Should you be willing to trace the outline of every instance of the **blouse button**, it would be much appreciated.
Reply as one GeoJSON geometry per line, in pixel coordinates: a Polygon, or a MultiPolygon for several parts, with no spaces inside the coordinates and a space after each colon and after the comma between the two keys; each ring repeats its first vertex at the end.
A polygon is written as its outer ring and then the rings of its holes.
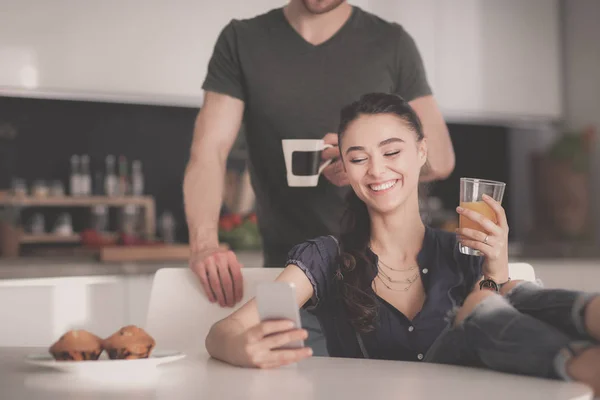
{"type": "Polygon", "coordinates": [[[427,274],[428,273],[428,269],[426,268],[425,267],[422,271],[423,274],[427,274]]]}
{"type": "Polygon", "coordinates": [[[411,325],[408,329],[409,332],[412,332],[414,329],[413,325],[412,327],[411,325]]]}
{"type": "Polygon", "coordinates": [[[421,360],[422,360],[424,356],[422,355],[424,354],[419,353],[417,356],[418,359],[421,360]]]}

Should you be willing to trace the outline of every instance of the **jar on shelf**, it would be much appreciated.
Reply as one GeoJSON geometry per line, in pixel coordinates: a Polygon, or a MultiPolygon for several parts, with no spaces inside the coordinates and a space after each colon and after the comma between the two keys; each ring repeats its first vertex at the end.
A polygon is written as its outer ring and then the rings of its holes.
{"type": "Polygon", "coordinates": [[[12,180],[11,191],[14,196],[23,197],[27,196],[28,191],[27,190],[27,186],[25,180],[18,178],[16,178],[12,180]]]}
{"type": "Polygon", "coordinates": [[[50,191],[50,189],[46,182],[42,180],[36,180],[32,185],[31,192],[32,196],[40,198],[44,198],[48,196],[50,191]]]}
{"type": "Polygon", "coordinates": [[[97,205],[92,208],[91,219],[91,229],[92,229],[98,232],[104,232],[108,231],[109,220],[108,211],[108,207],[103,205],[97,205]]]}
{"type": "Polygon", "coordinates": [[[123,207],[121,211],[120,231],[127,235],[135,235],[137,232],[137,206],[129,204],[123,207]]]}
{"type": "Polygon", "coordinates": [[[160,229],[160,233],[161,237],[165,243],[175,243],[176,227],[176,222],[174,217],[172,213],[168,211],[164,211],[159,220],[160,229]]]}

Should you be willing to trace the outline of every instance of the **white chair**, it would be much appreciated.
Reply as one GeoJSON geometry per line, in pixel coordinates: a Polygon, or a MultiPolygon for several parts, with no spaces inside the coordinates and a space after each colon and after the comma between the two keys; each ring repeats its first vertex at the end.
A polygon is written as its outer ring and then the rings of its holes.
{"type": "Polygon", "coordinates": [[[256,287],[259,282],[272,281],[284,270],[280,268],[243,268],[242,273],[244,280],[244,298],[233,308],[221,308],[218,303],[210,303],[204,294],[199,280],[189,268],[166,268],[156,271],[151,292],[145,329],[155,338],[157,348],[182,351],[191,354],[205,351],[204,339],[214,323],[226,317],[255,296],[256,287]]]}
{"type": "Polygon", "coordinates": [[[509,263],[509,275],[512,280],[523,280],[535,282],[536,280],[535,272],[533,268],[530,264],[526,263],[509,263]]]}

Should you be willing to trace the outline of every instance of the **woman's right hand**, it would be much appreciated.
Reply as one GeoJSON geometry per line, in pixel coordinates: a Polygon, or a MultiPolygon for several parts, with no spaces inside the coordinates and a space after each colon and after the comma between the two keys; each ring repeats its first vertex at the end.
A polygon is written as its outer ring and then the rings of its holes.
{"type": "Polygon", "coordinates": [[[306,347],[295,349],[281,349],[281,347],[290,343],[300,340],[305,340],[308,336],[308,332],[303,329],[295,329],[293,321],[283,320],[277,320],[275,321],[268,321],[260,323],[238,335],[235,339],[235,346],[236,351],[235,364],[246,367],[270,368],[274,368],[297,362],[308,357],[312,356],[312,348],[306,347]]]}

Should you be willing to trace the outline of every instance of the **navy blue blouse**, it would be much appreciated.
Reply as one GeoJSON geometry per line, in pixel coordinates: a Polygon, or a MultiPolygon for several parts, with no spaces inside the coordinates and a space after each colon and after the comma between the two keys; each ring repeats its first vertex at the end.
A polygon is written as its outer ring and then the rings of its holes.
{"type": "MultiPolygon", "coordinates": [[[[446,315],[455,306],[460,306],[481,276],[481,268],[483,257],[467,256],[458,251],[456,234],[426,227],[423,245],[417,257],[421,278],[426,294],[426,299],[422,309],[411,322],[403,313],[375,294],[379,307],[376,329],[369,333],[361,334],[369,358],[396,360],[422,360],[429,348],[447,325],[446,315]]],[[[357,338],[356,332],[345,315],[345,308],[341,299],[340,284],[335,276],[338,268],[337,259],[339,252],[337,239],[332,236],[323,236],[305,242],[294,247],[290,252],[286,265],[294,264],[303,270],[313,286],[314,294],[304,307],[315,315],[319,321],[326,339],[329,355],[335,357],[348,357],[359,358],[363,357],[357,338]]],[[[370,252],[373,261],[372,280],[377,276],[377,256],[370,252]]]]}

